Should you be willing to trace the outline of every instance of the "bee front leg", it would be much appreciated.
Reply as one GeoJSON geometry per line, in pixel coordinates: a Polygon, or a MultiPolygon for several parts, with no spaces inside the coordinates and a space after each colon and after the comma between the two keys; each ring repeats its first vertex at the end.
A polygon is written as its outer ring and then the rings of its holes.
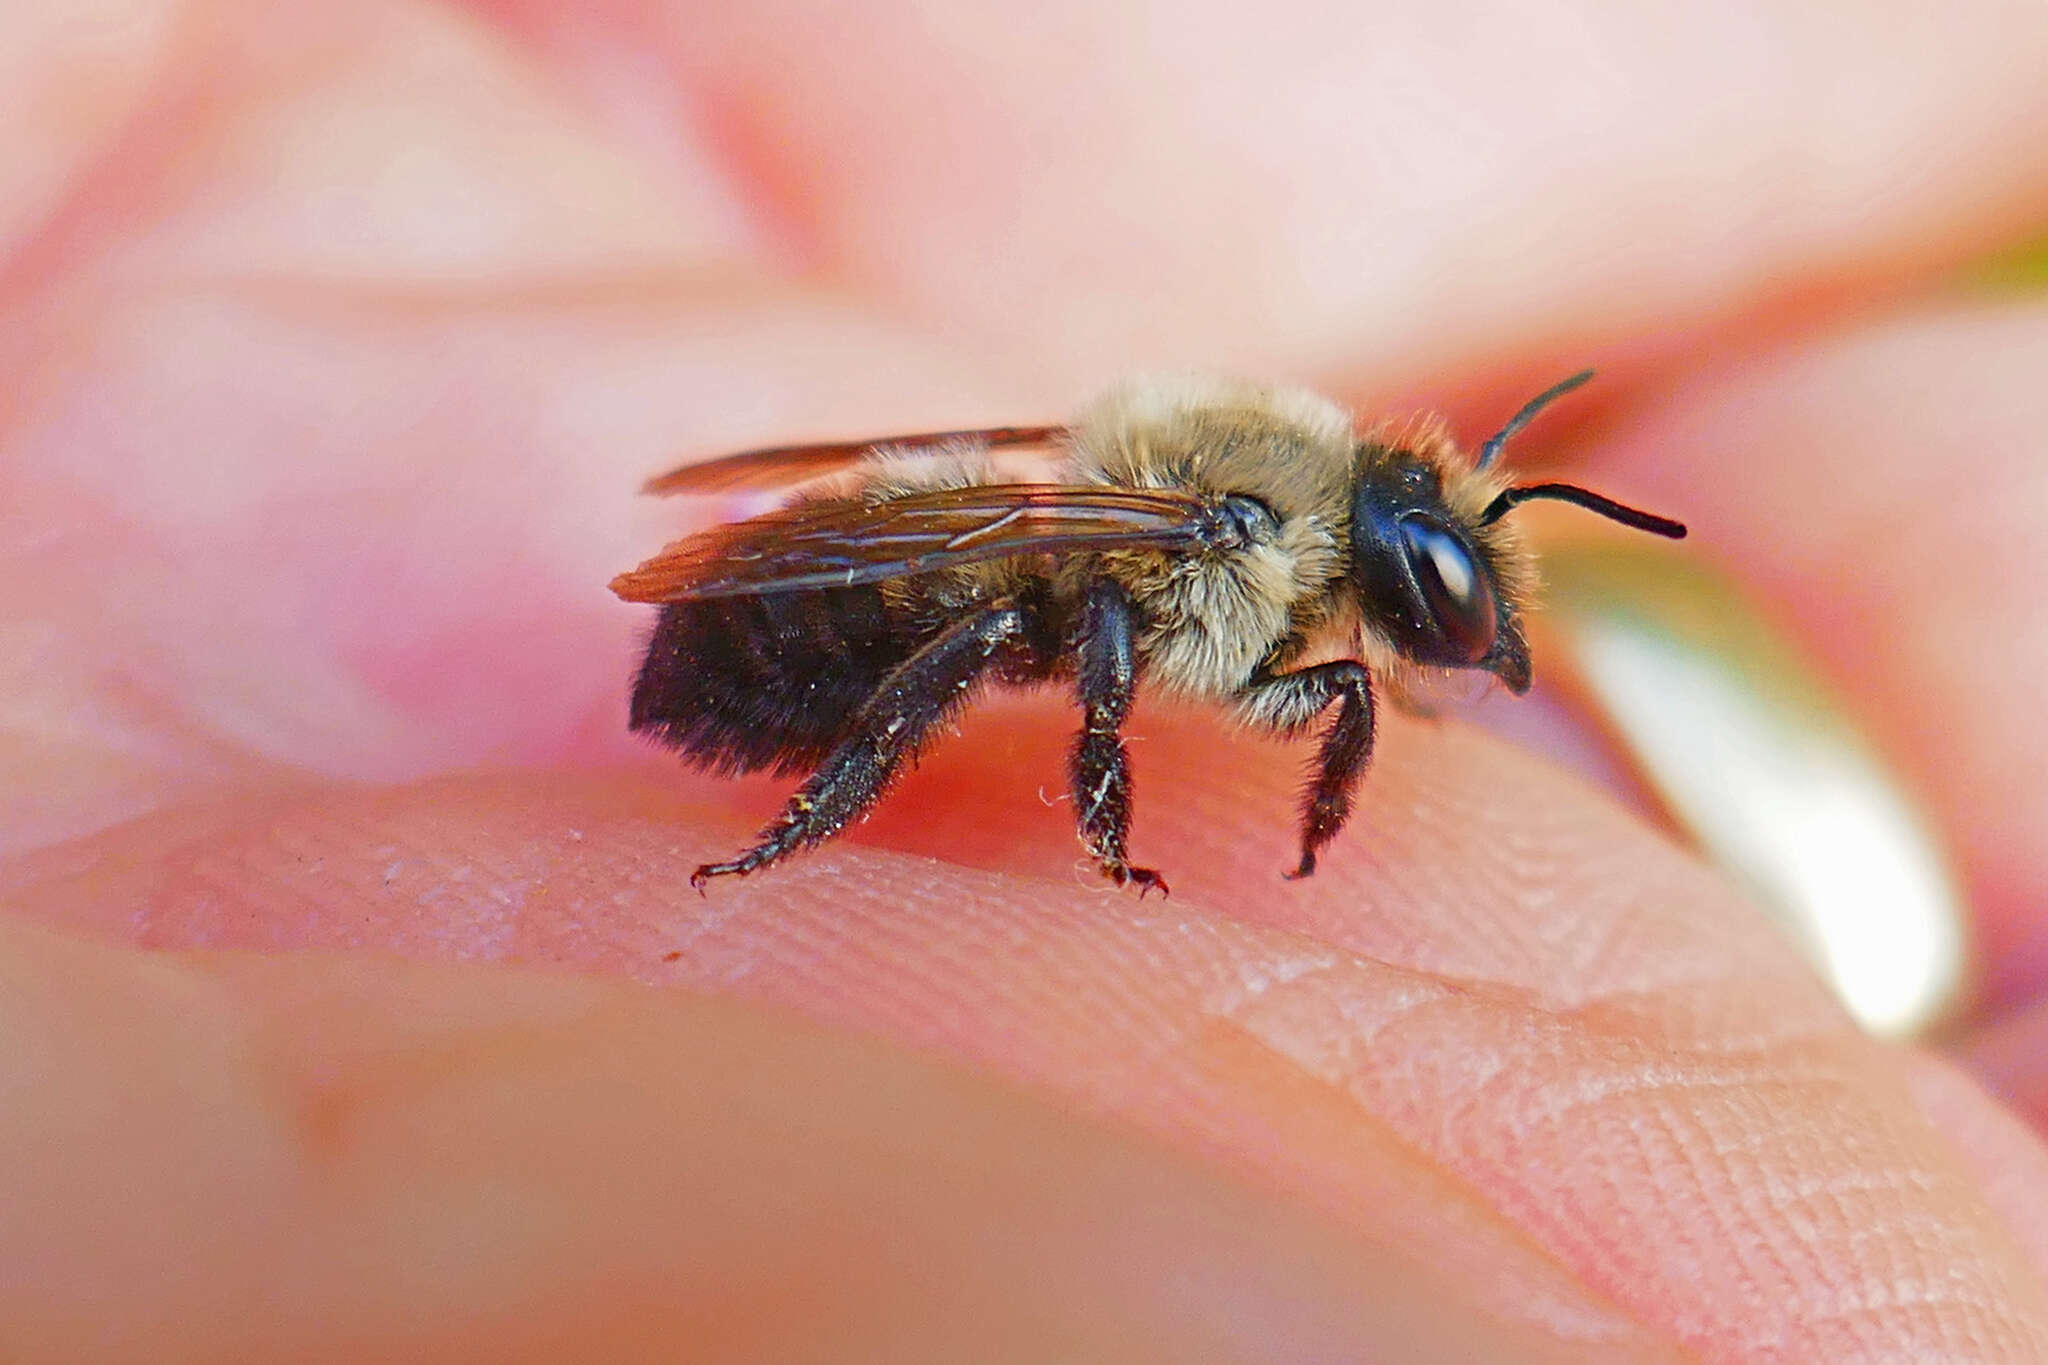
{"type": "Polygon", "coordinates": [[[1116,581],[1103,577],[1089,587],[1077,649],[1078,692],[1084,720],[1070,756],[1070,779],[1080,838],[1107,877],[1118,885],[1136,884],[1142,896],[1155,888],[1165,896],[1170,889],[1157,871],[1128,864],[1125,844],[1130,820],[1130,783],[1127,754],[1119,733],[1132,701],[1136,683],[1135,614],[1129,595],[1116,581]]]}
{"type": "Polygon", "coordinates": [[[1330,842],[1349,816],[1353,791],[1370,757],[1374,740],[1374,701],[1369,671],[1355,660],[1337,660],[1282,674],[1260,674],[1240,694],[1240,713],[1247,722],[1283,734],[1296,734],[1306,728],[1334,699],[1343,698],[1337,716],[1325,732],[1303,805],[1301,858],[1290,879],[1304,878],[1315,872],[1318,852],[1330,842]]]}
{"type": "Polygon", "coordinates": [[[789,800],[781,814],[760,832],[757,844],[733,860],[697,867],[690,884],[701,892],[711,877],[749,874],[799,849],[825,841],[870,809],[883,793],[905,755],[911,753],[929,730],[961,705],[1004,648],[1023,639],[1029,622],[1023,609],[1007,604],[989,608],[952,626],[895,669],[860,710],[852,735],[837,746],[789,800]]]}

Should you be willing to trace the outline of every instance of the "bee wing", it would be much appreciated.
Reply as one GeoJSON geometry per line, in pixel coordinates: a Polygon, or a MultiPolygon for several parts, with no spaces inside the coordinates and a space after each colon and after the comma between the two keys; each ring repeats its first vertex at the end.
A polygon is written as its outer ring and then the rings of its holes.
{"type": "Polygon", "coordinates": [[[1057,442],[1067,430],[1063,425],[956,430],[807,445],[760,448],[673,469],[646,481],[642,492],[659,495],[683,493],[700,494],[781,487],[829,475],[850,466],[882,448],[912,454],[935,453],[949,446],[982,448],[1044,446],[1057,442]]]}
{"type": "Polygon", "coordinates": [[[848,498],[803,502],[678,541],[609,585],[623,600],[654,603],[852,585],[1020,555],[1073,551],[1214,546],[1236,543],[1242,531],[1219,499],[1190,491],[1011,483],[931,490],[872,501],[848,498]]]}

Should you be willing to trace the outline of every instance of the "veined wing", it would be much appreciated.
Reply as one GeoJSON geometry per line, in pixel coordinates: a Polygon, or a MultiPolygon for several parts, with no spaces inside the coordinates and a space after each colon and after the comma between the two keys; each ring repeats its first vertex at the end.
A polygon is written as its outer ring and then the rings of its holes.
{"type": "Polygon", "coordinates": [[[662,602],[853,585],[1021,555],[1135,549],[1228,547],[1243,542],[1243,527],[1224,498],[1194,492],[1091,485],[1003,484],[932,490],[879,499],[841,498],[807,501],[682,539],[610,584],[625,601],[662,602]]]}

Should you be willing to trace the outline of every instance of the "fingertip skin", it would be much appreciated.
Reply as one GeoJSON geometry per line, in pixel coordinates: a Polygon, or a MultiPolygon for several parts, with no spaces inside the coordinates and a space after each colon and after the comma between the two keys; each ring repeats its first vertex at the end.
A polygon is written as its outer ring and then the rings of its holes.
{"type": "MultiPolygon", "coordinates": [[[[2040,1281],[1966,1168],[1904,1096],[1894,1057],[1852,1030],[1786,944],[1716,878],[1628,815],[1544,765],[1454,725],[1396,724],[1354,829],[1308,883],[1270,876],[1286,843],[1299,754],[1235,737],[1192,713],[1147,726],[1149,770],[1172,791],[1148,837],[1184,850],[1172,901],[1140,900],[1045,866],[1040,838],[1073,852],[1062,811],[1009,808],[1018,846],[982,842],[983,869],[875,846],[865,830],[769,874],[692,893],[688,867],[747,827],[750,792],[699,779],[462,778],[379,792],[320,792],[247,810],[182,844],[138,836],[137,867],[124,867],[119,837],[16,890],[24,910],[58,920],[98,884],[149,887],[146,912],[111,930],[161,944],[282,950],[368,946],[414,958],[472,957],[639,978],[697,997],[786,1010],[1028,1088],[1067,1115],[1126,1126],[1370,1241],[1399,1227],[1401,1244],[1494,1319],[1556,1340],[1732,1359],[1946,1358],[2028,1361],[2048,1338],[2040,1281]],[[1941,1278],[1897,1299],[1897,1266],[1934,1236],[1953,1249],[1941,1278]]],[[[989,817],[932,800],[956,789],[939,766],[903,785],[900,818],[934,841],[989,817]]],[[[1027,708],[1002,716],[1018,747],[1047,751],[1056,774],[1064,726],[1027,708]]],[[[970,734],[959,763],[986,765],[970,734]]]]}
{"type": "MultiPolygon", "coordinates": [[[[2002,1095],[2020,1111],[1999,1103],[2000,1081],[2010,1079],[1975,1046],[1966,1046],[1962,1054],[1986,1079],[1980,1080],[1957,1063],[1924,1052],[1908,1058],[1907,1073],[1915,1098],[1934,1127],[1956,1147],[2012,1233],[2029,1256],[2038,1278],[2048,1283],[2048,1147],[2041,1141],[2041,1130],[2048,1125],[2048,1108],[2026,1096],[2002,1095]]],[[[2036,1040],[2048,1030],[2048,1011],[2035,1010],[2031,1019],[2016,1022],[2012,1034],[2032,1034],[2036,1040]]],[[[2042,1056],[2039,1041],[2035,1041],[2032,1058],[2042,1056]]],[[[2031,1060],[2026,1069],[2031,1073],[2039,1064],[2031,1060]]]]}
{"type": "Polygon", "coordinates": [[[1579,1341],[1500,1313],[1390,1236],[1361,1234],[1151,1140],[874,1039],[821,1029],[781,1010],[624,983],[351,955],[143,955],[4,922],[0,931],[8,1092],[35,1100],[35,1118],[0,1127],[0,1228],[11,1268],[0,1289],[10,1359],[122,1361],[692,1359],[1257,1361],[1666,1361],[1664,1349],[1624,1327],[1579,1341]]]}

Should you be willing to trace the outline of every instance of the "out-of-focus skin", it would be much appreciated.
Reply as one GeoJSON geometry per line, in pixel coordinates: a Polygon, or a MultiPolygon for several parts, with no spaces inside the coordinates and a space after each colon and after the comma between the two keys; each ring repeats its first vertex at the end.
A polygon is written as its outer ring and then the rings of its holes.
{"type": "Polygon", "coordinates": [[[2035,1361],[2048,1357],[2047,1020],[2047,731],[2036,696],[2048,644],[2039,570],[2048,306],[1914,292],[2048,215],[2048,10],[1619,4],[1439,17],[1437,5],[1219,7],[509,4],[252,7],[104,2],[0,12],[0,838],[0,1353],[11,1359],[717,1358],[788,1359],[2035,1361]],[[1391,717],[1356,820],[1310,883],[1283,883],[1302,750],[1230,734],[1213,715],[1140,706],[1135,853],[1172,877],[1168,903],[1110,893],[1082,872],[1058,788],[1071,710],[1055,696],[992,701],[857,834],[769,876],[695,895],[687,870],[738,845],[778,788],[691,777],[623,735],[623,687],[643,619],[602,592],[608,577],[706,511],[634,500],[639,478],[683,457],[768,440],[1057,416],[1123,370],[1176,363],[1312,379],[1374,411],[1440,401],[1471,433],[1586,361],[1604,381],[1524,443],[1605,491],[1685,517],[1706,554],[1808,639],[1957,851],[1985,954],[1985,1014],[1950,1061],[1863,1040],[1736,890],[1581,778],[1464,727],[1391,717]]]}

